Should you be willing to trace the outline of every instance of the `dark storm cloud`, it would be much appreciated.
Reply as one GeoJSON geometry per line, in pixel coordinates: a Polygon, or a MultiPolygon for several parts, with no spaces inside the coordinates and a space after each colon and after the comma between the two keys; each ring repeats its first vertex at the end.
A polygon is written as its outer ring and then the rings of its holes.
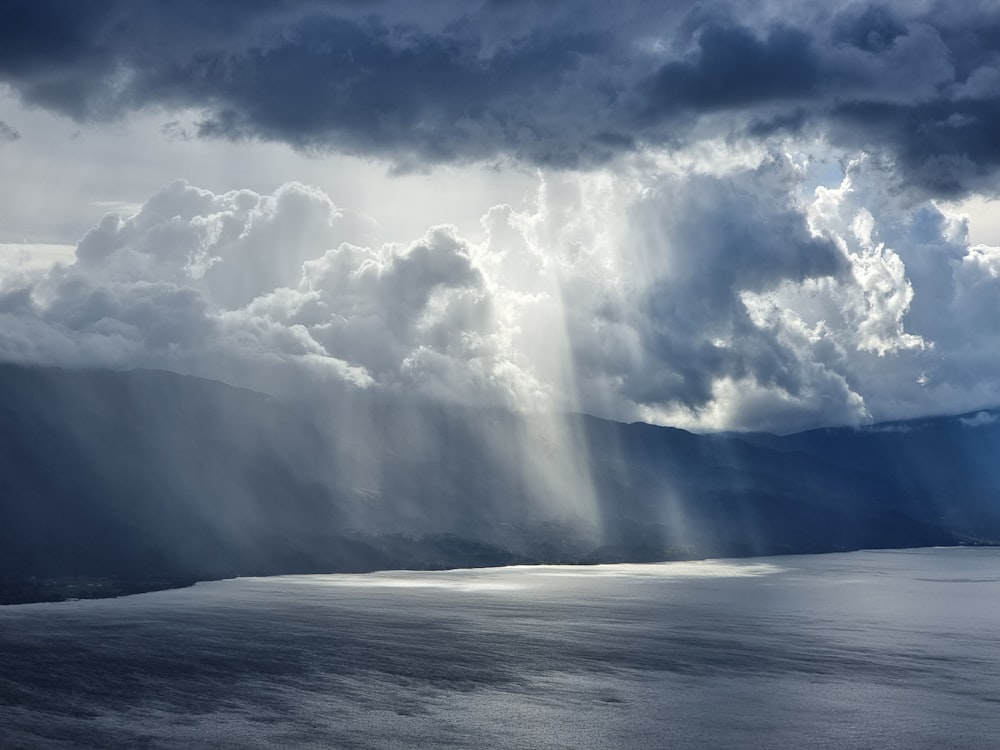
{"type": "MultiPolygon", "coordinates": [[[[293,41],[264,51],[254,51],[239,60],[200,59],[149,80],[152,92],[168,91],[187,104],[218,97],[225,102],[200,124],[202,135],[235,137],[260,135],[308,147],[322,147],[331,142],[354,152],[412,150],[435,161],[479,155],[497,147],[520,149],[518,129],[526,126],[521,94],[537,85],[538,71],[572,69],[574,56],[593,50],[596,42],[587,36],[521,41],[515,50],[497,52],[487,64],[476,61],[477,50],[466,40],[433,37],[405,31],[397,39],[393,30],[378,21],[359,22],[319,17],[298,30],[293,41]]],[[[568,159],[538,139],[530,139],[528,157],[542,162],[568,159]]]]}
{"type": "Polygon", "coordinates": [[[829,132],[834,143],[890,153],[896,158],[905,178],[937,195],[957,195],[971,188],[982,188],[1000,163],[1000,7],[993,3],[971,3],[958,6],[938,4],[924,16],[905,20],[884,7],[853,8],[839,15],[833,29],[833,42],[849,45],[864,53],[867,65],[858,78],[863,87],[852,89],[852,96],[839,98],[828,111],[829,132]],[[899,92],[894,95],[881,91],[878,61],[895,62],[899,69],[912,75],[898,79],[899,92]]]}
{"type": "Polygon", "coordinates": [[[51,108],[81,120],[106,118],[151,105],[203,109],[197,133],[210,137],[273,139],[308,149],[329,148],[401,158],[409,156],[436,161],[492,156],[500,151],[541,163],[567,163],[591,152],[607,153],[618,149],[627,135],[598,132],[575,138],[564,131],[564,119],[555,105],[538,106],[548,95],[563,93],[563,78],[572,78],[582,59],[607,55],[596,30],[528,30],[496,43],[458,21],[430,28],[405,19],[378,16],[379,5],[294,3],[268,4],[176,2],[142,9],[108,0],[82,6],[52,0],[40,3],[16,2],[0,12],[0,74],[27,102],[51,108]],[[556,132],[571,136],[563,145],[556,132]]]}
{"type": "Polygon", "coordinates": [[[101,83],[113,65],[113,52],[101,44],[105,5],[95,3],[96,17],[81,3],[46,3],[12,2],[0,7],[0,68],[5,79],[21,92],[27,100],[77,115],[83,114],[84,99],[90,94],[90,87],[78,84],[88,78],[101,83]]]}
{"type": "Polygon", "coordinates": [[[197,131],[202,137],[259,138],[283,141],[308,150],[330,149],[388,157],[399,163],[507,157],[556,166],[589,163],[646,143],[682,146],[705,134],[764,138],[810,131],[848,149],[876,149],[896,159],[901,176],[935,193],[955,194],[980,185],[1000,164],[996,125],[1000,102],[1000,10],[992,3],[964,3],[959,6],[852,3],[815,10],[793,2],[693,5],[632,2],[612,12],[599,3],[535,4],[504,2],[410,4],[393,2],[176,2],[140,5],[115,1],[15,0],[0,8],[0,76],[26,101],[85,120],[115,117],[143,107],[190,108],[203,113],[197,131]]]}
{"type": "Polygon", "coordinates": [[[667,113],[674,109],[691,109],[703,111],[731,109],[766,101],[806,97],[817,87],[819,66],[807,35],[800,31],[780,27],[770,30],[765,39],[759,39],[748,29],[736,26],[711,24],[701,29],[698,41],[699,53],[694,61],[668,62],[653,77],[649,93],[652,112],[667,113]]]}
{"type": "Polygon", "coordinates": [[[873,53],[886,52],[896,40],[906,34],[906,27],[899,22],[889,10],[883,6],[858,4],[843,11],[837,15],[833,27],[833,40],[873,53]]]}
{"type": "Polygon", "coordinates": [[[910,105],[875,102],[850,102],[836,107],[832,112],[831,129],[835,142],[860,144],[867,149],[893,151],[907,177],[934,195],[943,196],[959,195],[971,187],[984,187],[1000,162],[1000,94],[997,98],[955,102],[939,101],[910,105]]]}

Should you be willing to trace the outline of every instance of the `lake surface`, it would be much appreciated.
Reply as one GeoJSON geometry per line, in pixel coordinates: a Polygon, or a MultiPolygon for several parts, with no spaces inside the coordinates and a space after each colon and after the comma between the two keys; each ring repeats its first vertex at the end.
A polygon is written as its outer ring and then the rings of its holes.
{"type": "Polygon", "coordinates": [[[416,572],[239,579],[117,599],[0,607],[0,748],[118,747],[495,748],[994,748],[1000,735],[1000,548],[954,548],[634,565],[532,567],[423,573],[416,572]]]}

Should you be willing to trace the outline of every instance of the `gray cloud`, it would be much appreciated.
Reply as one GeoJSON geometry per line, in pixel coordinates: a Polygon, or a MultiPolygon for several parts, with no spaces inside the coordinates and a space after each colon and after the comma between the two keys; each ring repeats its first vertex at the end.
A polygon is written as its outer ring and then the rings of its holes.
{"type": "Polygon", "coordinates": [[[648,94],[651,114],[668,115],[677,110],[708,111],[734,109],[765,102],[810,98],[819,86],[821,72],[808,35],[800,30],[783,27],[773,27],[762,40],[750,29],[727,23],[709,23],[697,30],[697,52],[689,59],[669,62],[661,67],[651,79],[648,94]]]}
{"type": "Polygon", "coordinates": [[[750,173],[725,179],[698,177],[672,185],[668,183],[662,193],[643,202],[635,218],[656,244],[646,250],[663,256],[664,270],[643,294],[638,312],[642,339],[657,363],[629,376],[639,386],[631,396],[638,402],[676,399],[690,408],[700,409],[712,400],[713,384],[720,378],[748,379],[796,393],[802,377],[793,353],[751,323],[740,295],[746,291],[766,292],[785,282],[837,275],[847,270],[842,257],[831,241],[811,236],[803,215],[788,203],[786,192],[775,184],[767,185],[776,166],[767,165],[750,173]],[[677,384],[673,392],[658,381],[671,372],[677,384]]]}
{"type": "Polygon", "coordinates": [[[484,216],[485,239],[475,244],[444,225],[404,244],[378,244],[370,220],[343,210],[317,189],[291,183],[266,196],[246,190],[215,194],[178,181],[156,193],[133,216],[108,216],[80,240],[73,264],[0,274],[0,360],[51,364],[163,367],[275,392],[322,393],[335,388],[366,387],[469,403],[580,410],[624,420],[646,420],[705,428],[794,430],[822,424],[852,424],[938,412],[967,412],[1000,402],[997,382],[1000,249],[969,244],[962,221],[944,214],[933,202],[901,201],[877,159],[863,159],[850,165],[843,183],[801,199],[788,189],[797,179],[794,165],[776,155],[751,168],[732,166],[717,173],[547,173],[533,202],[521,210],[495,205],[484,216]]]}
{"type": "Polygon", "coordinates": [[[399,162],[510,158],[555,165],[592,164],[645,143],[676,147],[710,134],[757,138],[809,131],[851,150],[869,148],[890,155],[898,164],[901,179],[936,194],[953,195],[984,185],[1000,163],[995,127],[1000,110],[1000,11],[991,3],[849,3],[812,9],[785,2],[700,5],[631,2],[611,12],[604,4],[434,3],[242,2],[143,4],[104,0],[82,4],[51,0],[14,0],[0,10],[0,76],[27,101],[84,120],[113,118],[143,107],[193,108],[204,113],[194,131],[205,137],[260,138],[284,141],[308,150],[332,149],[385,157],[399,162]]]}
{"type": "MultiPolygon", "coordinates": [[[[969,245],[962,223],[929,199],[994,189],[1000,157],[1000,13],[990,3],[850,3],[810,7],[784,0],[743,3],[575,3],[241,2],[142,4],[114,0],[17,2],[0,6],[0,78],[27,103],[95,124],[150,111],[164,114],[163,138],[283,141],[310,153],[336,150],[389,159],[400,172],[447,161],[506,160],[542,167],[538,195],[510,205],[485,197],[482,242],[428,220],[398,245],[381,242],[374,221],[336,205],[320,190],[293,183],[266,195],[247,190],[213,193],[179,181],[154,194],[133,215],[105,217],[79,241],[75,263],[42,273],[16,267],[0,277],[0,358],[7,360],[165,367],[264,388],[336,383],[530,408],[542,406],[699,427],[786,429],[979,408],[1000,402],[995,382],[1000,264],[997,248],[969,245]]],[[[0,138],[17,132],[0,122],[0,138]]]]}

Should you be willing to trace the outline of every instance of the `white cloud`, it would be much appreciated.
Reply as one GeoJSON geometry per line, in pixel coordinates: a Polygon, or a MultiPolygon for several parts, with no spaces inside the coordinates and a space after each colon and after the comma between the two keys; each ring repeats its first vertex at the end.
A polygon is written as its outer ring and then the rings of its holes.
{"type": "Polygon", "coordinates": [[[17,361],[163,367],[276,391],[297,392],[320,384],[382,388],[469,403],[580,410],[625,420],[639,419],[703,429],[792,429],[978,408],[1000,402],[996,373],[1000,334],[994,331],[1000,296],[1000,248],[969,244],[963,222],[925,201],[909,201],[897,193],[875,159],[857,159],[838,183],[807,194],[814,167],[761,152],[754,161],[738,146],[730,159],[721,152],[703,169],[648,153],[593,172],[542,172],[534,198],[485,206],[476,240],[449,226],[432,226],[411,242],[382,243],[375,220],[337,206],[323,190],[290,182],[268,195],[246,190],[215,193],[178,181],[157,192],[129,217],[107,216],[80,240],[74,263],[28,271],[11,266],[0,277],[0,358],[17,361]]]}
{"type": "Polygon", "coordinates": [[[963,418],[959,421],[964,425],[970,427],[975,427],[988,425],[996,423],[1000,417],[996,414],[984,411],[981,411],[970,417],[963,418]]]}

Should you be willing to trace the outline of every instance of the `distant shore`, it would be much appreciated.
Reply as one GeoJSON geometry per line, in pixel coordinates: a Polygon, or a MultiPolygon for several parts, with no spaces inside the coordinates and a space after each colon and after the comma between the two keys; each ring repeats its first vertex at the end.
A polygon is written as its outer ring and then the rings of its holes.
{"type": "MultiPolygon", "coordinates": [[[[0,606],[35,603],[54,603],[77,600],[114,598],[163,590],[187,588],[199,582],[229,578],[232,574],[197,578],[188,576],[136,578],[74,576],[54,577],[32,577],[24,579],[0,578],[0,606]]],[[[456,559],[449,562],[444,560],[410,559],[389,565],[364,569],[354,568],[342,570],[313,570],[306,574],[351,574],[401,570],[436,571],[521,565],[579,565],[668,562],[735,557],[747,558],[788,554],[828,554],[857,551],[863,548],[847,549],[796,550],[792,552],[773,551],[758,555],[720,552],[716,554],[672,554],[661,557],[642,555],[629,558],[620,554],[590,555],[585,558],[544,560],[538,559],[456,559]]],[[[1000,546],[994,542],[982,540],[964,540],[954,545],[919,545],[903,547],[909,549],[936,547],[989,546],[1000,546]]],[[[307,571],[298,570],[252,574],[267,577],[303,573],[307,571]]]]}
{"type": "Polygon", "coordinates": [[[57,577],[51,578],[33,577],[28,579],[12,580],[0,580],[0,605],[61,602],[84,599],[95,599],[112,598],[156,591],[190,587],[199,581],[192,578],[161,578],[135,579],[84,577],[57,577]]]}

